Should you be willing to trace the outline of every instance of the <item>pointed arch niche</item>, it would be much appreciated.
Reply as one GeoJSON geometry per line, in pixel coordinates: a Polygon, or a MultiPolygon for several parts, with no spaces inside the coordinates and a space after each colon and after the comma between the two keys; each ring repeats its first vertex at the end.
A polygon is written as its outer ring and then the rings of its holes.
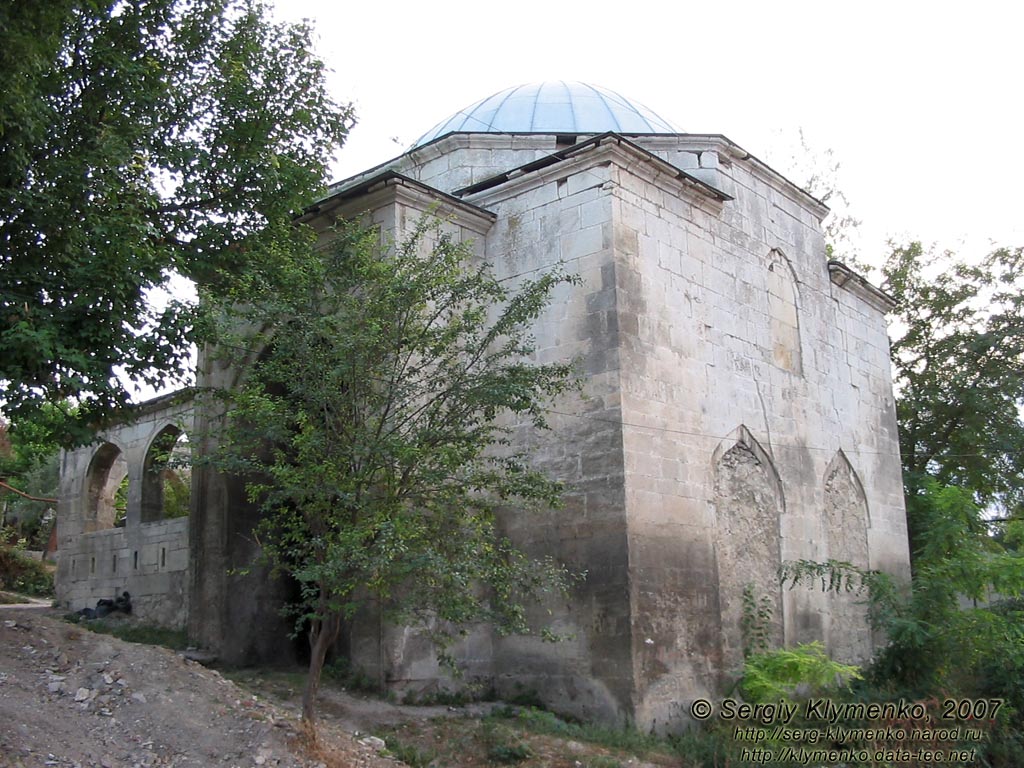
{"type": "Polygon", "coordinates": [[[743,662],[743,590],[750,584],[758,601],[766,597],[773,613],[769,624],[769,643],[779,647],[783,641],[782,596],[777,573],[781,560],[780,520],[785,507],[780,479],[768,454],[744,426],[740,426],[729,439],[735,442],[722,444],[715,453],[713,505],[716,529],[716,557],[723,644],[723,670],[733,670],[743,662]]]}
{"type": "Polygon", "coordinates": [[[796,374],[802,373],[802,363],[796,283],[795,274],[789,261],[779,249],[773,249],[768,256],[767,288],[771,346],[771,360],[776,366],[796,374]]]}
{"type": "MultiPolygon", "coordinates": [[[[868,544],[869,511],[863,487],[853,467],[843,451],[839,450],[826,469],[824,476],[824,517],[825,537],[830,559],[849,563],[859,568],[870,568],[868,544]]],[[[829,619],[827,644],[834,659],[843,662],[861,662],[869,659],[872,653],[871,636],[864,596],[853,592],[830,592],[829,597],[829,619]]]]}

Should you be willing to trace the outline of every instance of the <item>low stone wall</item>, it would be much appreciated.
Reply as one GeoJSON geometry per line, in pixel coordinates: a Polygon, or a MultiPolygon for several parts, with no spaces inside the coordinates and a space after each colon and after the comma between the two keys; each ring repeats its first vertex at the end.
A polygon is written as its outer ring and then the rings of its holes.
{"type": "Polygon", "coordinates": [[[188,518],[179,518],[124,528],[114,528],[83,534],[62,549],[57,584],[57,597],[62,606],[72,611],[95,606],[98,599],[111,599],[125,590],[131,594],[134,614],[147,622],[173,628],[184,628],[187,614],[188,545],[188,518]]]}

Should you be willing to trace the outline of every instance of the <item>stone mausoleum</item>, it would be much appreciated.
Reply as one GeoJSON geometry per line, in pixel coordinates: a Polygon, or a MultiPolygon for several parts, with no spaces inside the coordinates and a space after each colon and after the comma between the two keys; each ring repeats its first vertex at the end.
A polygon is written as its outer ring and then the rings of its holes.
{"type": "MultiPolygon", "coordinates": [[[[844,265],[828,261],[821,226],[827,207],[722,135],[685,134],[653,111],[609,90],[579,83],[549,82],[506,89],[458,112],[426,133],[403,156],[334,185],[304,218],[325,234],[337,218],[361,218],[400,238],[426,213],[440,215],[500,277],[516,281],[563,263],[581,282],[563,286],[535,329],[541,360],[579,358],[586,379],[582,392],[559,403],[550,434],[519,433],[537,463],[567,483],[566,508],[554,514],[509,514],[502,524],[532,554],[550,554],[587,575],[567,603],[547,606],[567,641],[551,645],[533,637],[500,637],[480,628],[455,649],[469,679],[507,693],[534,689],[551,707],[589,718],[668,730],[685,726],[693,698],[722,694],[741,665],[743,593],[748,584],[771,608],[770,634],[776,644],[823,640],[835,658],[857,662],[871,657],[874,641],[856,597],[779,588],[775,571],[783,561],[832,559],[908,575],[908,549],[885,318],[891,299],[844,265]]],[[[192,640],[234,664],[286,658],[295,652],[277,610],[290,588],[259,570],[243,573],[257,551],[249,533],[256,516],[240,481],[197,466],[191,474],[191,513],[186,519],[160,520],[159,487],[146,474],[154,450],[185,431],[195,452],[211,450],[222,414],[186,395],[141,405],[137,421],[103,435],[98,444],[65,455],[59,523],[59,598],[75,610],[128,588],[141,616],[188,627],[192,640]],[[109,498],[124,472],[130,478],[124,527],[110,527],[109,498]]],[[[448,685],[428,646],[414,629],[384,626],[372,610],[352,622],[338,652],[397,692],[448,685]]],[[[197,386],[231,386],[242,374],[201,353],[197,386]]]]}

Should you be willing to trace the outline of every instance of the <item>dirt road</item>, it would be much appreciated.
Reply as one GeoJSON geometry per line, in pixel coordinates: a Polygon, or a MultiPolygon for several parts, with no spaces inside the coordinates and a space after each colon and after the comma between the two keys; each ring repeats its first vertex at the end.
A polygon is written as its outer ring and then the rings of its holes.
{"type": "Polygon", "coordinates": [[[324,735],[324,749],[311,753],[299,737],[295,714],[246,692],[219,674],[163,648],[124,642],[109,636],[96,634],[62,621],[44,606],[0,606],[0,767],[58,766],[84,768],[135,768],[161,766],[194,766],[311,768],[315,767],[395,768],[396,761],[378,755],[375,749],[336,729],[324,735]]]}

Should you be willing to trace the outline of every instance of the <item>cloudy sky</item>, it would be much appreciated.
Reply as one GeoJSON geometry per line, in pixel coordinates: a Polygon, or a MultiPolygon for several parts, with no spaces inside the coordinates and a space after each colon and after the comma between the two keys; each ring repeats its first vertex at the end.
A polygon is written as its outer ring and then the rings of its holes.
{"type": "Polygon", "coordinates": [[[914,238],[967,253],[989,251],[992,243],[1024,246],[1024,151],[1020,145],[1024,92],[1020,38],[1024,25],[1024,5],[1007,0],[964,3],[903,1],[721,2],[624,3],[494,2],[342,2],[338,0],[274,0],[281,19],[310,18],[317,28],[318,51],[332,68],[331,85],[337,99],[354,103],[359,122],[333,168],[340,179],[395,156],[436,123],[485,96],[512,85],[541,80],[578,80],[608,87],[646,105],[689,132],[723,134],[797,181],[809,163],[795,158],[800,129],[820,157],[829,149],[840,164],[838,182],[863,224],[859,243],[863,260],[875,264],[883,258],[886,240],[914,238]]]}

